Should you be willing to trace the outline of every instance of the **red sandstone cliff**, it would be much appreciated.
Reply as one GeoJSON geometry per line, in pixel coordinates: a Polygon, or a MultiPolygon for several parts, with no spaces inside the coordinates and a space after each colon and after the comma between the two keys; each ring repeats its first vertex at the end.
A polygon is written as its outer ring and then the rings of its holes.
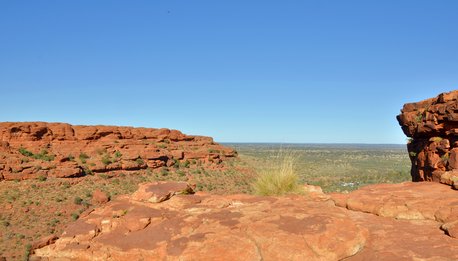
{"type": "Polygon", "coordinates": [[[218,168],[221,161],[229,157],[233,157],[237,154],[233,149],[222,146],[216,143],[209,137],[185,135],[178,130],[106,126],[73,126],[69,124],[61,123],[29,122],[5,122],[0,124],[0,179],[12,180],[45,177],[72,177],[99,172],[140,170],[149,168],[153,169],[176,164],[197,164],[210,168],[218,168]]]}
{"type": "Polygon", "coordinates": [[[405,104],[400,114],[397,118],[404,132],[410,139],[408,145],[408,149],[412,165],[411,173],[413,181],[436,181],[453,185],[458,178],[458,91],[454,91],[447,93],[443,93],[436,97],[418,102],[405,104]]]}

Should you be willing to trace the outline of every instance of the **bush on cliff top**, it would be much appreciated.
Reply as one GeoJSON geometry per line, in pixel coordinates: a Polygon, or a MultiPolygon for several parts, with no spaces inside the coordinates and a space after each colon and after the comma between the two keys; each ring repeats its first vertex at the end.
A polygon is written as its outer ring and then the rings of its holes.
{"type": "Polygon", "coordinates": [[[281,152],[276,156],[275,156],[273,161],[271,161],[271,166],[268,166],[260,170],[258,177],[253,185],[253,187],[255,194],[264,196],[275,195],[283,195],[293,193],[300,193],[300,186],[298,185],[299,177],[295,171],[294,166],[295,168],[296,157],[291,153],[287,153],[281,152]]]}

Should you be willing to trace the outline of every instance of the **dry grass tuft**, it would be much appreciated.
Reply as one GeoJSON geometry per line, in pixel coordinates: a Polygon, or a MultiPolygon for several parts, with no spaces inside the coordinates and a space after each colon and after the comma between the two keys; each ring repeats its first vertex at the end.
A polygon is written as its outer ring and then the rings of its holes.
{"type": "Polygon", "coordinates": [[[265,196],[276,195],[275,196],[296,193],[300,193],[300,187],[298,183],[299,177],[295,170],[297,158],[292,152],[279,151],[278,155],[272,157],[272,161],[266,166],[259,170],[257,178],[253,185],[254,194],[265,196]]]}

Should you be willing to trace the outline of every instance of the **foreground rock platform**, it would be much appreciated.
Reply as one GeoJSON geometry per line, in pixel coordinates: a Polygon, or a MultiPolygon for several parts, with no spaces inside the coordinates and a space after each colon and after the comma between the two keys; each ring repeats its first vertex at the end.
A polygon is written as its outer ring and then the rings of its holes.
{"type": "Polygon", "coordinates": [[[221,168],[221,162],[228,158],[237,156],[233,149],[216,144],[211,137],[185,135],[178,130],[106,126],[73,126],[69,124],[61,123],[31,122],[2,122],[0,126],[0,180],[20,180],[24,179],[53,177],[62,178],[76,177],[88,174],[121,171],[125,172],[168,167],[178,164],[201,166],[210,169],[216,169],[221,168]]]}
{"type": "Polygon", "coordinates": [[[219,196],[201,193],[193,194],[192,188],[185,183],[164,183],[143,184],[133,196],[123,196],[93,211],[69,226],[56,242],[35,251],[32,260],[458,260],[458,240],[444,232],[444,224],[451,226],[458,218],[456,194],[449,186],[420,183],[410,183],[370,186],[349,194],[333,194],[331,198],[314,190],[310,194],[283,197],[260,197],[248,195],[219,196]]]}
{"type": "Polygon", "coordinates": [[[344,207],[350,210],[373,214],[382,217],[393,218],[399,220],[429,220],[434,221],[451,237],[458,238],[458,192],[447,186],[436,183],[416,183],[408,182],[397,184],[380,184],[367,186],[347,194],[333,194],[333,198],[337,206],[344,207]]]}
{"type": "Polygon", "coordinates": [[[397,116],[398,121],[402,128],[406,136],[410,138],[408,145],[408,149],[412,165],[411,173],[413,181],[432,181],[445,183],[454,186],[458,188],[458,91],[453,91],[448,93],[443,93],[434,98],[429,99],[414,103],[408,103],[404,105],[400,115],[397,116]]]}

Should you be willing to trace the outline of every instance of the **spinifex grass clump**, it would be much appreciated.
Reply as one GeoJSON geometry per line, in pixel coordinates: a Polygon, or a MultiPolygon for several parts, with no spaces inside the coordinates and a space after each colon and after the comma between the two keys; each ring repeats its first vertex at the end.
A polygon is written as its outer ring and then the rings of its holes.
{"type": "Polygon", "coordinates": [[[273,160],[269,164],[258,171],[259,175],[253,186],[255,194],[266,196],[271,195],[283,195],[293,193],[300,193],[300,188],[298,184],[299,178],[295,170],[295,165],[297,158],[291,152],[287,153],[283,152],[279,152],[277,156],[273,156],[273,160]]]}

